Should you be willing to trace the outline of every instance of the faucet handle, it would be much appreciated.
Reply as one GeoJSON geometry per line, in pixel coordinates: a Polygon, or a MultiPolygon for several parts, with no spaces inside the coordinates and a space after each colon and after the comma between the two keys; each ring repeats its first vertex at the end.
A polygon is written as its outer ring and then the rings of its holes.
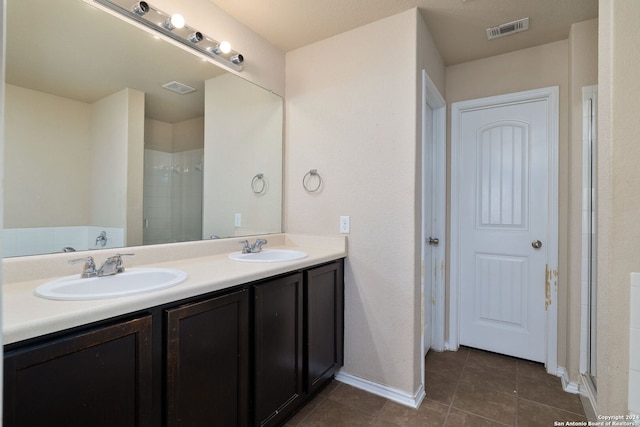
{"type": "Polygon", "coordinates": [[[251,253],[251,247],[248,240],[244,240],[237,243],[244,245],[243,246],[242,253],[251,253]]]}
{"type": "Polygon", "coordinates": [[[121,254],[119,253],[107,259],[112,261],[116,263],[115,270],[116,268],[116,273],[121,273],[125,271],[122,260],[122,257],[132,257],[136,255],[133,253],[121,254]]]}
{"type": "Polygon", "coordinates": [[[92,277],[97,275],[95,262],[92,256],[88,256],[86,257],[69,260],[68,263],[72,265],[77,263],[84,262],[83,273],[82,271],[81,277],[84,278],[92,277]]]}
{"type": "Polygon", "coordinates": [[[251,252],[260,252],[264,244],[267,244],[267,240],[265,239],[257,239],[254,243],[251,248],[251,252]]]}

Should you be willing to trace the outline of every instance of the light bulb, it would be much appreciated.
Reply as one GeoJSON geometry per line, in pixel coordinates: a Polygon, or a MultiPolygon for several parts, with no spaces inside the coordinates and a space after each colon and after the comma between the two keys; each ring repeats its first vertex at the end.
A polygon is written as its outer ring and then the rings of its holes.
{"type": "Polygon", "coordinates": [[[177,13],[172,15],[170,20],[173,27],[178,29],[183,28],[185,24],[185,20],[183,16],[177,13]]]}
{"type": "Polygon", "coordinates": [[[218,55],[222,53],[226,54],[230,52],[231,52],[231,46],[229,42],[225,41],[224,41],[215,45],[214,47],[210,48],[210,51],[215,54],[218,55]]]}
{"type": "Polygon", "coordinates": [[[219,48],[221,52],[226,54],[227,53],[231,52],[231,46],[229,42],[227,41],[223,41],[219,44],[219,48]]]}
{"type": "Polygon", "coordinates": [[[183,15],[177,14],[173,14],[171,17],[166,19],[162,25],[165,28],[170,31],[171,31],[177,28],[179,29],[184,27],[185,23],[184,17],[181,16],[183,15]]]}

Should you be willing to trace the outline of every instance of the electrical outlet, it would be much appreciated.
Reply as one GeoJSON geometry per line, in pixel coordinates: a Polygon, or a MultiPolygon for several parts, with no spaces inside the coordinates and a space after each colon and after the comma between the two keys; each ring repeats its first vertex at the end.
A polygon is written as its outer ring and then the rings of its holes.
{"type": "Polygon", "coordinates": [[[350,233],[350,217],[348,216],[340,216],[340,233],[346,234],[350,233]]]}
{"type": "Polygon", "coordinates": [[[237,227],[241,227],[242,222],[241,213],[236,213],[234,216],[234,226],[237,227]]]}

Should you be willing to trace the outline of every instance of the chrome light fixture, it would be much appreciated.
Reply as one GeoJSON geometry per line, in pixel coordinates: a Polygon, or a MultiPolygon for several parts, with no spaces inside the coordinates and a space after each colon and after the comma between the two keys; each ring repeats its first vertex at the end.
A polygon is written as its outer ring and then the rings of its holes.
{"type": "Polygon", "coordinates": [[[145,1],[123,0],[92,0],[96,3],[142,25],[186,46],[209,58],[234,70],[241,71],[244,58],[242,54],[233,50],[227,41],[216,41],[186,24],[184,18],[179,14],[170,15],[154,7],[145,1]]]}
{"type": "Polygon", "coordinates": [[[174,14],[170,17],[165,19],[165,20],[162,25],[166,30],[172,31],[175,29],[179,29],[184,28],[185,24],[185,21],[183,16],[179,14],[174,14]]]}
{"type": "Polygon", "coordinates": [[[231,47],[228,41],[222,41],[211,48],[211,50],[214,54],[218,55],[224,53],[226,54],[231,52],[231,47]]]}
{"type": "Polygon", "coordinates": [[[135,3],[132,8],[132,11],[136,14],[140,16],[142,16],[149,12],[149,4],[143,1],[139,2],[135,3]]]}
{"type": "Polygon", "coordinates": [[[203,40],[204,36],[200,32],[196,31],[188,36],[188,40],[192,42],[193,43],[197,43],[203,40]]]}
{"type": "Polygon", "coordinates": [[[238,54],[230,58],[230,61],[234,64],[235,64],[239,65],[243,63],[244,59],[243,55],[242,54],[238,54]]]}

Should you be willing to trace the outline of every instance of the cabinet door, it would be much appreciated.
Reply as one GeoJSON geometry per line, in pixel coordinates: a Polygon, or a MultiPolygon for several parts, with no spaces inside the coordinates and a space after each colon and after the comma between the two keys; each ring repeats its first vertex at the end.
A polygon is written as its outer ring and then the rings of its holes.
{"type": "Polygon", "coordinates": [[[143,317],[77,334],[6,354],[4,362],[4,426],[44,426],[49,427],[122,426],[151,426],[152,394],[151,316],[143,317]]]}
{"type": "Polygon", "coordinates": [[[305,341],[306,349],[306,376],[307,392],[312,395],[331,378],[343,364],[343,274],[342,261],[305,271],[305,307],[306,314],[305,321],[306,337],[305,341]]]}
{"type": "Polygon", "coordinates": [[[278,425],[295,410],[302,396],[302,370],[303,330],[302,307],[303,301],[302,274],[294,274],[285,277],[267,281],[255,286],[255,423],[256,427],[278,425]]]}
{"type": "Polygon", "coordinates": [[[248,292],[244,290],[227,295],[178,307],[167,311],[167,426],[246,426],[248,418],[248,342],[249,338],[248,325],[248,292]]]}

